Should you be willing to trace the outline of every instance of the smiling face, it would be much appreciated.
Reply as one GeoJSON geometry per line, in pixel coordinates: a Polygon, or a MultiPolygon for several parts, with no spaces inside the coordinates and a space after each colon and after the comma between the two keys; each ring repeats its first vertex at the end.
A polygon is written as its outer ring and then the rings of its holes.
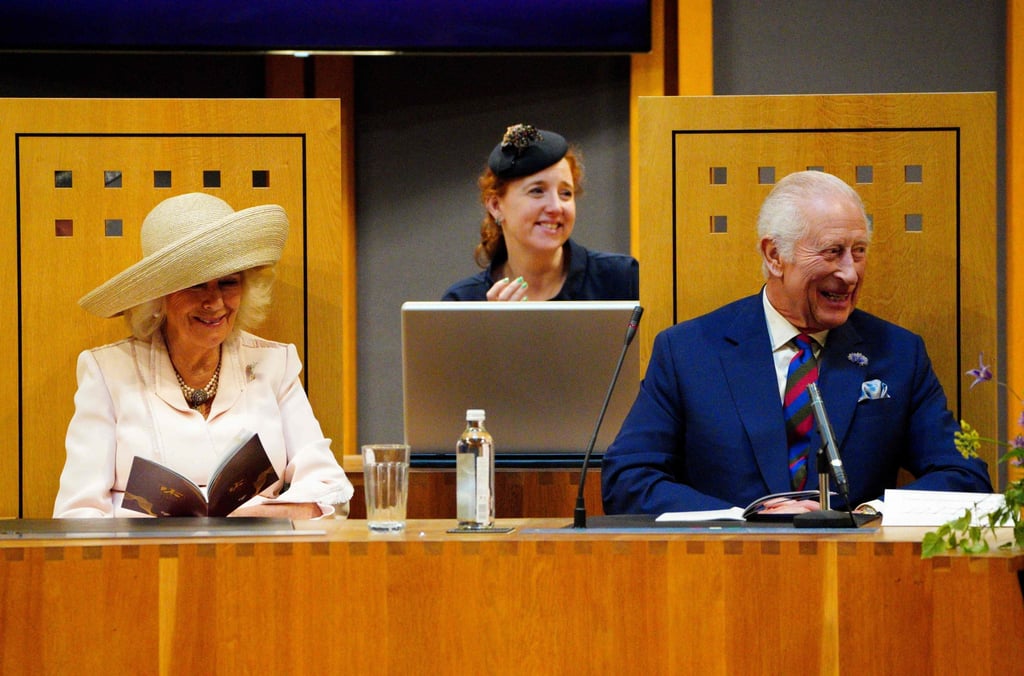
{"type": "Polygon", "coordinates": [[[784,260],[775,241],[769,238],[762,239],[761,246],[769,274],[767,288],[769,301],[799,331],[812,333],[835,328],[843,324],[854,310],[865,271],[869,234],[861,209],[851,200],[835,194],[827,194],[808,199],[802,209],[808,225],[806,232],[796,241],[790,260],[784,260]]]}
{"type": "Polygon", "coordinates": [[[199,353],[217,348],[231,333],[242,296],[242,273],[237,273],[169,294],[166,298],[165,307],[166,317],[165,334],[169,345],[174,353],[199,353]]]}
{"type": "Polygon", "coordinates": [[[575,220],[575,187],[569,162],[564,158],[553,165],[532,175],[511,181],[503,195],[492,195],[488,201],[488,208],[495,219],[500,219],[507,249],[511,258],[555,252],[570,238],[575,220]]]}

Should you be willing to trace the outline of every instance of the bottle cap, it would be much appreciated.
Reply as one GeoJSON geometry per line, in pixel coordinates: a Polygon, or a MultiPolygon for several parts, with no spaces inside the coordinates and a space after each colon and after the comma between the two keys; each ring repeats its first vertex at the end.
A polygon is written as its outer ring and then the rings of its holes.
{"type": "Polygon", "coordinates": [[[484,421],[486,416],[485,415],[485,410],[481,409],[468,409],[466,413],[466,417],[467,421],[484,421]]]}

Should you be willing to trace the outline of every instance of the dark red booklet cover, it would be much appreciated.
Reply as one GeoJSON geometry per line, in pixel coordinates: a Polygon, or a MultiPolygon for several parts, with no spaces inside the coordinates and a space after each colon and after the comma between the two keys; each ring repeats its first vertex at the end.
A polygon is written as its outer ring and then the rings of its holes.
{"type": "Polygon", "coordinates": [[[205,497],[199,486],[181,474],[159,463],[137,456],[133,460],[122,505],[126,508],[159,517],[202,516],[218,517],[225,516],[278,480],[278,476],[256,433],[244,437],[238,445],[226,454],[224,460],[213,473],[205,497]]]}

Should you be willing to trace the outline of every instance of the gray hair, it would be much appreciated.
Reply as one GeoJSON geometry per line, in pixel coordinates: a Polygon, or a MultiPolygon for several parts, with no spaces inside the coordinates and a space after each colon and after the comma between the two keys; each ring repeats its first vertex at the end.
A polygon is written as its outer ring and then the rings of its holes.
{"type": "MultiPolygon", "coordinates": [[[[856,204],[867,223],[867,216],[862,199],[854,189],[836,176],[821,171],[809,170],[791,173],[780,180],[765,199],[761,207],[757,222],[758,244],[766,238],[774,240],[782,260],[791,261],[796,243],[807,233],[810,225],[806,218],[805,207],[812,199],[824,195],[848,200],[856,204]]],[[[762,259],[762,272],[767,279],[769,275],[767,262],[762,259]]],[[[870,227],[867,234],[870,240],[870,227]]]]}
{"type": "MultiPolygon", "coordinates": [[[[272,288],[275,275],[273,266],[260,266],[242,271],[242,295],[233,328],[234,332],[254,328],[264,321],[270,309],[272,297],[272,288]]],[[[132,335],[137,339],[148,342],[163,326],[166,320],[166,295],[143,303],[124,311],[124,316],[132,335]]]]}

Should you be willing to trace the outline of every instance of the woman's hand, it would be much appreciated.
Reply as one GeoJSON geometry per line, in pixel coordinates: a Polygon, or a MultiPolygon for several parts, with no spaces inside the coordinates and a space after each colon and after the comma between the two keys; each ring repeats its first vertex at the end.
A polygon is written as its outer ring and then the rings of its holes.
{"type": "Polygon", "coordinates": [[[527,300],[527,284],[521,276],[513,280],[505,278],[495,283],[488,291],[486,295],[488,301],[522,301],[527,300]]]}
{"type": "Polygon", "coordinates": [[[264,503],[245,507],[240,507],[228,516],[233,517],[257,517],[284,518],[295,520],[315,519],[323,515],[319,506],[314,503],[264,503]]]}

